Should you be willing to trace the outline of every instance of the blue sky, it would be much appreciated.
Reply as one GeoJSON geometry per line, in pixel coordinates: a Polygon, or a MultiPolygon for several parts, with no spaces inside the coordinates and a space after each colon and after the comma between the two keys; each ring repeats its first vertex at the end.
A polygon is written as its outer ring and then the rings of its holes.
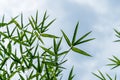
{"type": "Polygon", "coordinates": [[[51,19],[55,18],[57,19],[56,21],[51,28],[51,33],[56,33],[54,34],[60,35],[60,29],[62,29],[67,33],[69,37],[72,37],[73,30],[78,20],[80,23],[79,29],[78,36],[79,37],[85,33],[89,31],[92,31],[92,34],[89,36],[97,39],[83,45],[79,46],[78,47],[83,49],[88,52],[94,56],[91,58],[87,57],[71,52],[70,53],[66,58],[68,59],[68,62],[64,65],[69,68],[65,71],[68,72],[70,68],[74,65],[74,71],[76,75],[74,79],[75,80],[98,80],[90,73],[93,72],[97,72],[97,70],[101,70],[101,71],[109,73],[112,76],[114,76],[114,73],[117,73],[118,77],[118,79],[120,79],[119,74],[120,76],[120,73],[116,71],[120,69],[118,68],[117,67],[114,71],[110,70],[110,67],[105,66],[108,62],[109,64],[108,58],[113,56],[114,55],[118,56],[120,58],[120,47],[119,43],[112,42],[116,39],[114,29],[113,31],[114,28],[119,29],[120,23],[120,1],[118,0],[18,0],[20,1],[14,0],[9,0],[11,1],[5,0],[0,0],[0,17],[4,14],[5,14],[7,19],[10,19],[8,18],[13,17],[20,14],[22,12],[26,18],[31,15],[34,15],[37,10],[38,10],[40,15],[42,15],[46,9],[48,13],[51,17],[51,19]]]}

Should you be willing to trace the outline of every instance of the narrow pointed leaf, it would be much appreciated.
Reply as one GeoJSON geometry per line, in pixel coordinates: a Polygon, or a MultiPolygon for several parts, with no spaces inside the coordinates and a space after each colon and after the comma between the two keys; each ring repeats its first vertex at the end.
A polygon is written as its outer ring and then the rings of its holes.
{"type": "Polygon", "coordinates": [[[44,27],[43,31],[45,32],[47,29],[56,19],[52,20],[49,24],[46,24],[48,25],[44,27]]]}
{"type": "Polygon", "coordinates": [[[72,44],[74,44],[76,37],[79,24],[79,22],[78,22],[75,28],[72,40],[72,44]]]}
{"type": "Polygon", "coordinates": [[[75,43],[78,43],[89,35],[92,31],[91,31],[87,33],[77,40],[75,43]]]}
{"type": "Polygon", "coordinates": [[[95,39],[96,38],[92,38],[90,39],[85,40],[78,42],[77,42],[73,45],[76,45],[88,42],[95,39]]]}
{"type": "Polygon", "coordinates": [[[60,38],[54,35],[42,33],[41,34],[42,37],[54,38],[60,38]]]}
{"type": "Polygon", "coordinates": [[[64,37],[68,45],[71,47],[71,44],[69,39],[65,33],[61,30],[64,37]]]}
{"type": "Polygon", "coordinates": [[[72,47],[72,51],[73,51],[86,56],[91,56],[91,55],[84,51],[75,47],[72,47]]]}
{"type": "Polygon", "coordinates": [[[0,23],[0,27],[3,27],[9,25],[6,23],[0,23]]]}
{"type": "Polygon", "coordinates": [[[55,55],[54,52],[53,52],[50,50],[46,48],[41,46],[41,48],[45,51],[49,53],[49,54],[54,56],[55,55]]]}
{"type": "Polygon", "coordinates": [[[68,80],[73,80],[74,77],[73,72],[73,66],[69,74],[68,80]]]}
{"type": "Polygon", "coordinates": [[[21,80],[25,80],[23,76],[20,74],[19,73],[20,79],[21,80]]]}

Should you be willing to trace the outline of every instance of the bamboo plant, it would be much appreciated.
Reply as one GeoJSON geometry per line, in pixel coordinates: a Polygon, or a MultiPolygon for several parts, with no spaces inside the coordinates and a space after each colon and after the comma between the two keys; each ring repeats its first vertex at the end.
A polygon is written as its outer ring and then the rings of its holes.
{"type": "MultiPolygon", "coordinates": [[[[17,78],[17,80],[62,80],[64,75],[62,73],[65,68],[63,65],[67,60],[66,61],[65,55],[66,55],[71,51],[75,52],[82,55],[91,57],[92,56],[83,50],[75,46],[91,41],[95,38],[88,39],[84,39],[91,33],[91,31],[87,33],[81,37],[76,40],[77,31],[78,31],[79,22],[76,24],[72,39],[71,41],[63,30],[61,30],[62,36],[58,36],[53,34],[49,34],[47,31],[49,30],[49,28],[55,20],[56,19],[54,19],[49,22],[47,21],[49,17],[47,14],[47,12],[45,12],[43,18],[40,20],[38,13],[38,11],[37,11],[35,16],[36,17],[32,16],[29,17],[27,22],[25,23],[24,21],[23,14],[20,15],[12,18],[8,21],[6,22],[5,20],[5,16],[2,17],[2,21],[0,23],[0,80],[12,80],[17,78]],[[61,45],[63,38],[64,38],[70,49],[64,50],[61,49],[61,45]],[[43,38],[47,40],[49,37],[52,41],[53,40],[51,47],[46,47],[46,45],[43,39],[43,38]]],[[[74,76],[73,71],[73,67],[72,67],[69,74],[68,75],[68,80],[73,80],[74,76]]]]}
{"type": "MultiPolygon", "coordinates": [[[[113,63],[107,64],[107,66],[111,66],[112,68],[111,67],[112,70],[119,67],[120,65],[120,60],[117,56],[113,56],[113,58],[107,58],[113,63]]],[[[117,77],[116,74],[114,78],[113,78],[109,75],[106,73],[106,75],[102,75],[104,74],[100,71],[99,72],[98,70],[99,74],[93,73],[93,75],[94,75],[101,80],[117,80],[117,77]]],[[[114,29],[114,30],[116,34],[116,36],[117,38],[120,38],[120,32],[118,30],[114,29]]],[[[115,42],[120,42],[120,40],[118,39],[118,40],[113,41],[115,42]]]]}

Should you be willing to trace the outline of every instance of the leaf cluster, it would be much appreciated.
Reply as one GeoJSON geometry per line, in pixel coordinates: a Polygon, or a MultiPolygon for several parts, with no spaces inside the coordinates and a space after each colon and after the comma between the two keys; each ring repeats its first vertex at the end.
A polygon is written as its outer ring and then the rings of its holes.
{"type": "MultiPolygon", "coordinates": [[[[71,42],[63,30],[61,30],[62,34],[70,48],[71,49],[65,50],[61,50],[60,48],[62,41],[63,38],[52,34],[47,33],[47,32],[49,29],[49,28],[55,20],[56,19],[54,19],[49,22],[47,22],[47,20],[49,16],[47,16],[47,12],[44,13],[43,17],[40,22],[39,19],[38,12],[37,10],[35,17],[32,16],[28,18],[28,23],[24,24],[23,14],[22,14],[11,19],[10,21],[6,22],[5,23],[4,17],[5,19],[4,15],[0,24],[0,79],[3,80],[9,80],[14,79],[15,76],[18,75],[20,80],[34,80],[32,79],[39,80],[61,80],[63,75],[62,72],[65,68],[65,67],[61,66],[68,60],[64,59],[66,54],[67,55],[70,51],[71,50],[85,56],[91,56],[91,55],[84,51],[74,46],[93,40],[94,38],[83,40],[92,32],[89,32],[84,35],[77,40],[76,41],[76,36],[78,28],[79,23],[78,22],[74,31],[73,37],[71,42]],[[47,39],[49,38],[53,40],[53,45],[50,46],[52,47],[45,47],[45,43],[43,39],[43,36],[46,40],[47,39]],[[20,18],[20,21],[18,21],[18,18],[20,18]]],[[[73,66],[68,76],[68,80],[72,80],[74,76],[73,73],[73,66]]]]}
{"type": "MultiPolygon", "coordinates": [[[[114,69],[120,66],[120,60],[117,56],[113,56],[113,58],[108,58],[112,63],[106,65],[108,66],[112,66],[111,70],[112,69],[114,69]]],[[[109,77],[111,76],[106,73],[106,77],[107,75],[108,79],[105,77],[105,75],[103,75],[103,73],[99,71],[98,71],[100,75],[93,73],[93,75],[94,75],[101,80],[108,80],[109,79],[110,80],[117,80],[117,78],[116,74],[114,78],[109,77]]],[[[119,38],[120,38],[120,32],[118,30],[114,29],[114,30],[116,34],[115,34],[117,38],[119,38]]],[[[114,41],[115,42],[120,42],[120,40],[119,39],[114,41]]]]}

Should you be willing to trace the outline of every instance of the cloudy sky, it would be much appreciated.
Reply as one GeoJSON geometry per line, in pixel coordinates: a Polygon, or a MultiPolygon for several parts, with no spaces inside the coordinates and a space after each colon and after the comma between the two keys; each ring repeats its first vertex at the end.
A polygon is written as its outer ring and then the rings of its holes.
{"type": "MultiPolygon", "coordinates": [[[[71,52],[70,53],[66,58],[68,59],[68,61],[65,65],[68,69],[64,72],[66,73],[68,72],[70,68],[74,65],[74,72],[76,76],[75,76],[74,80],[97,80],[96,77],[91,74],[91,72],[97,72],[97,70],[101,70],[104,74],[105,72],[109,73],[113,77],[116,72],[118,76],[118,79],[120,79],[119,75],[120,75],[119,71],[118,73],[119,68],[117,68],[114,70],[110,70],[110,67],[107,67],[106,64],[109,63],[108,57],[109,58],[113,56],[111,55],[115,55],[119,57],[120,59],[120,44],[118,43],[112,42],[116,39],[114,30],[113,29],[115,28],[120,30],[120,5],[120,1],[118,0],[9,0],[11,1],[5,0],[0,0],[0,18],[5,14],[8,19],[11,17],[13,17],[20,14],[21,13],[23,13],[25,17],[27,17],[31,15],[34,15],[37,10],[38,10],[41,15],[47,10],[48,14],[51,16],[51,20],[52,19],[56,18],[57,20],[56,21],[51,28],[50,32],[59,35],[60,31],[60,29],[62,29],[67,33],[70,38],[72,37],[73,30],[75,26],[77,21],[81,22],[80,23],[79,29],[78,36],[79,37],[85,33],[89,31],[92,31],[92,34],[89,36],[96,38],[95,40],[90,42],[83,45],[77,46],[82,49],[83,49],[92,55],[94,56],[91,58],[71,52]]],[[[66,76],[68,75],[66,74],[65,74],[66,76]]],[[[65,46],[64,44],[63,47],[65,46]]]]}

